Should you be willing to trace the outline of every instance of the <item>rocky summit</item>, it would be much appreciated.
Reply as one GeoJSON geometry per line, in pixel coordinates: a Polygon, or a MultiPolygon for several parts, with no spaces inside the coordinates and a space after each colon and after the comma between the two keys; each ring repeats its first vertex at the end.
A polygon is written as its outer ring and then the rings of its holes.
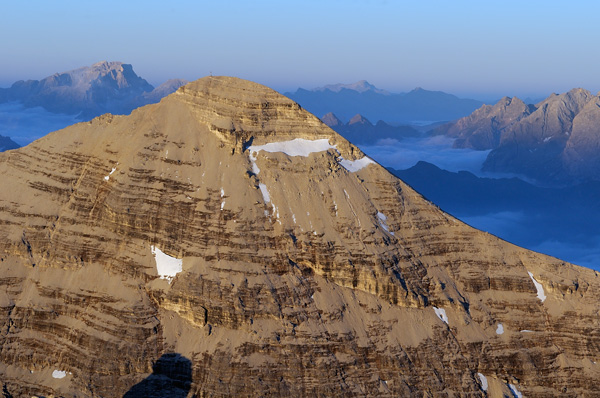
{"type": "Polygon", "coordinates": [[[127,116],[105,115],[51,134],[23,148],[0,153],[0,382],[4,397],[279,396],[528,397],[600,397],[600,279],[596,272],[520,248],[474,229],[437,208],[293,101],[257,84],[229,77],[208,77],[186,85],[158,103],[139,108],[127,116]]]}

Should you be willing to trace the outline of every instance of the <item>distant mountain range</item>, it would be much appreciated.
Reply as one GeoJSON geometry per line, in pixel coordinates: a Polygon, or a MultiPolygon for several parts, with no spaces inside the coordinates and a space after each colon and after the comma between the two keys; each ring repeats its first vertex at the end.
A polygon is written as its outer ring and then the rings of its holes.
{"type": "Polygon", "coordinates": [[[365,80],[362,80],[355,83],[347,84],[342,84],[342,83],[327,85],[313,89],[312,91],[319,92],[327,91],[327,90],[338,93],[344,89],[356,91],[360,93],[368,92],[368,91],[384,95],[390,95],[391,93],[385,90],[379,89],[365,80]]]}
{"type": "Polygon", "coordinates": [[[433,134],[444,134],[456,138],[455,146],[459,148],[492,149],[483,166],[483,171],[518,173],[546,183],[600,180],[600,96],[591,94],[588,90],[578,88],[563,94],[553,94],[543,101],[536,104],[527,104],[517,98],[504,98],[494,105],[484,105],[470,115],[459,120],[439,127],[433,130],[433,134]]]}
{"type": "Polygon", "coordinates": [[[316,115],[323,115],[332,112],[344,121],[350,120],[354,115],[360,114],[372,121],[384,120],[389,123],[398,124],[423,124],[444,121],[454,120],[467,115],[484,104],[483,102],[470,99],[461,99],[453,95],[438,91],[429,91],[421,88],[417,88],[407,93],[395,94],[379,89],[363,80],[353,84],[340,84],[328,85],[311,90],[299,88],[295,93],[286,93],[285,95],[297,102],[306,109],[316,115]]]}
{"type": "Polygon", "coordinates": [[[42,107],[50,112],[67,114],[80,115],[80,119],[87,120],[104,113],[125,114],[140,106],[159,101],[163,97],[171,93],[187,82],[179,79],[170,80],[156,88],[135,73],[131,65],[120,62],[109,62],[103,61],[90,66],[55,74],[40,80],[17,81],[10,88],[0,89],[0,103],[12,101],[22,102],[27,107],[42,107]]]}
{"type": "Polygon", "coordinates": [[[402,140],[403,138],[420,136],[422,134],[411,126],[392,126],[380,120],[375,125],[362,115],[358,114],[351,118],[349,122],[345,124],[334,114],[330,112],[320,119],[326,124],[345,138],[356,144],[361,144],[372,145],[381,140],[388,139],[402,140]]]}

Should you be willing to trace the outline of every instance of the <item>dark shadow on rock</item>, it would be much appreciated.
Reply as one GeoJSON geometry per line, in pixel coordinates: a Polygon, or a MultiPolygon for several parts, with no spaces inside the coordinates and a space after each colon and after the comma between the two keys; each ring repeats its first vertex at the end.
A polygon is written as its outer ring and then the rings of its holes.
{"type": "Polygon", "coordinates": [[[131,388],[123,397],[126,398],[154,398],[162,397],[185,398],[190,390],[192,379],[192,365],[190,360],[180,354],[174,353],[168,353],[162,355],[153,366],[153,373],[145,379],[131,388]]]}

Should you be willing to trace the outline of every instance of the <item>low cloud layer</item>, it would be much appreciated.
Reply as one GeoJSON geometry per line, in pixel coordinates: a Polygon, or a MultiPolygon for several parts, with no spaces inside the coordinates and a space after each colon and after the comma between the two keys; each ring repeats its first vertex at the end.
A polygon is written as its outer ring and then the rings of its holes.
{"type": "Polygon", "coordinates": [[[416,138],[404,139],[400,141],[392,139],[380,140],[377,145],[367,146],[360,146],[363,151],[379,163],[387,167],[391,167],[400,170],[409,168],[415,165],[418,161],[422,160],[433,164],[445,170],[454,171],[466,170],[478,175],[482,175],[480,169],[489,151],[478,151],[467,149],[452,149],[453,139],[443,136],[433,136],[435,137],[416,138]]]}
{"type": "Polygon", "coordinates": [[[29,108],[25,108],[21,103],[12,102],[8,103],[0,104],[0,135],[10,137],[14,141],[21,145],[26,145],[37,139],[42,137],[53,131],[61,129],[79,121],[74,115],[55,114],[47,111],[41,107],[29,108]]]}
{"type": "Polygon", "coordinates": [[[540,221],[540,215],[529,215],[522,212],[504,211],[482,215],[473,216],[463,215],[455,215],[461,220],[474,227],[531,250],[553,256],[571,263],[594,269],[600,271],[600,235],[591,235],[584,233],[578,233],[570,228],[566,228],[561,235],[559,228],[548,229],[548,224],[540,221]]]}

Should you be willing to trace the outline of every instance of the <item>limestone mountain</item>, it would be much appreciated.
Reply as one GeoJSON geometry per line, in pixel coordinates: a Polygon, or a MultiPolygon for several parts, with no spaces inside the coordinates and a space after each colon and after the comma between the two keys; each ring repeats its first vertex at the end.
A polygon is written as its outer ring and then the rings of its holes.
{"type": "Polygon", "coordinates": [[[597,122],[600,118],[599,97],[584,89],[574,89],[561,95],[553,94],[543,101],[535,105],[526,105],[517,98],[504,98],[492,107],[484,106],[469,116],[461,119],[454,123],[439,127],[434,132],[456,137],[455,146],[479,149],[492,149],[482,169],[486,171],[519,173],[544,182],[568,182],[600,179],[600,162],[596,155],[600,145],[600,128],[597,122]]]}
{"type": "Polygon", "coordinates": [[[531,114],[533,106],[527,105],[522,101],[517,98],[504,97],[499,102],[494,105],[484,105],[475,111],[470,115],[453,122],[441,126],[433,130],[434,134],[444,134],[456,139],[453,145],[457,148],[471,148],[481,150],[496,148],[500,143],[502,132],[508,129],[525,117],[531,114]]]}
{"type": "Polygon", "coordinates": [[[182,87],[159,103],[139,108],[127,116],[105,115],[51,134],[23,148],[0,154],[0,381],[5,396],[259,396],[488,396],[565,397],[597,396],[600,389],[599,278],[596,272],[514,246],[474,229],[437,208],[290,99],[260,85],[229,77],[207,77],[182,87]]]}
{"type": "Polygon", "coordinates": [[[380,120],[374,125],[362,115],[358,114],[353,117],[345,124],[332,113],[328,113],[321,118],[323,122],[348,140],[356,144],[374,145],[384,139],[400,140],[410,137],[417,137],[422,134],[411,126],[392,126],[380,120]]]}
{"type": "Polygon", "coordinates": [[[118,62],[109,62],[103,61],[90,66],[52,75],[41,80],[16,81],[10,88],[0,90],[0,102],[15,101],[21,102],[27,107],[35,107],[39,106],[53,113],[80,114],[82,119],[86,120],[104,113],[109,113],[125,114],[139,106],[158,101],[164,96],[171,93],[186,82],[181,80],[170,80],[156,89],[145,80],[135,73],[131,65],[118,62]]]}

